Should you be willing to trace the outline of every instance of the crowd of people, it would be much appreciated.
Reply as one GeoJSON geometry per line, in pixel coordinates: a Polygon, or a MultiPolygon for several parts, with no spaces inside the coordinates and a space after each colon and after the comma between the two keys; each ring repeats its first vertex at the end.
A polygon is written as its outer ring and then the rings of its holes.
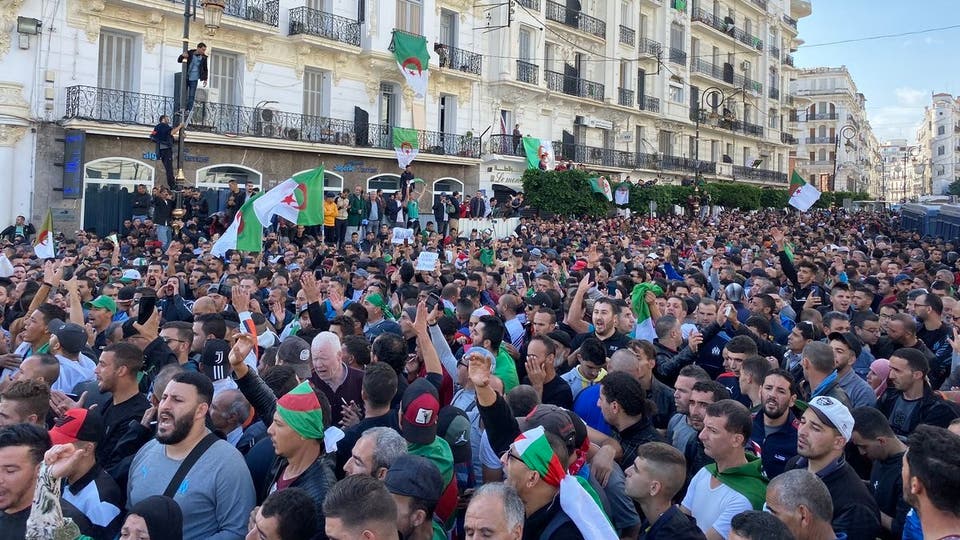
{"type": "Polygon", "coordinates": [[[29,244],[5,240],[0,286],[0,427],[0,538],[189,539],[661,539],[960,539],[960,301],[957,239],[924,238],[899,228],[894,214],[818,210],[802,214],[768,210],[695,217],[619,217],[596,220],[522,218],[511,235],[498,239],[489,228],[460,235],[431,221],[412,238],[395,244],[388,224],[362,219],[331,241],[287,223],[266,230],[263,253],[209,254],[213,237],[196,234],[196,216],[175,236],[158,235],[141,213],[114,240],[87,231],[59,241],[56,260],[37,260],[29,244]],[[434,269],[417,270],[421,251],[438,254],[434,269]]]}

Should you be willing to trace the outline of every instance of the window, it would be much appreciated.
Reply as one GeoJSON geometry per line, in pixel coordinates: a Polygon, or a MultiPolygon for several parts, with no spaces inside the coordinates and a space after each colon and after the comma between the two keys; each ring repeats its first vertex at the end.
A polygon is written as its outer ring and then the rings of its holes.
{"type": "Polygon", "coordinates": [[[679,50],[685,50],[684,44],[685,46],[684,38],[685,38],[683,25],[676,23],[671,23],[670,38],[670,47],[679,50]]]}
{"type": "Polygon", "coordinates": [[[937,127],[937,134],[940,135],[944,135],[945,133],[945,126],[941,126],[943,125],[937,127]]]}
{"type": "Polygon", "coordinates": [[[710,140],[710,161],[716,162],[720,161],[720,150],[721,144],[719,140],[710,140]]]}
{"type": "Polygon", "coordinates": [[[142,162],[125,158],[104,158],[86,163],[84,170],[86,182],[101,184],[146,184],[148,188],[152,187],[154,175],[154,167],[142,162]]]}
{"type": "Polygon", "coordinates": [[[140,50],[136,43],[136,38],[130,35],[104,29],[100,35],[99,54],[98,86],[101,88],[124,91],[136,91],[134,78],[139,72],[139,54],[134,54],[140,50]]]}
{"type": "Polygon", "coordinates": [[[393,174],[382,174],[377,176],[372,177],[367,180],[367,191],[372,191],[381,190],[386,194],[392,194],[399,190],[399,175],[393,174]]]}
{"type": "Polygon", "coordinates": [[[229,181],[236,181],[242,190],[248,183],[258,187],[262,187],[262,174],[255,170],[240,165],[228,164],[220,164],[199,169],[196,176],[197,186],[201,188],[214,188],[212,189],[226,188],[229,181]]]}
{"type": "Polygon", "coordinates": [[[241,63],[238,55],[233,53],[214,51],[209,58],[210,70],[209,85],[218,90],[220,103],[228,105],[241,105],[241,84],[239,67],[241,63]]]}
{"type": "Polygon", "coordinates": [[[621,60],[619,68],[619,86],[625,89],[629,88],[629,81],[631,78],[632,71],[630,68],[630,64],[628,60],[621,60]]]}
{"type": "Polygon", "coordinates": [[[937,151],[937,155],[940,156],[944,155],[945,154],[945,150],[944,146],[939,146],[937,151]]]}
{"type": "Polygon", "coordinates": [[[422,2],[417,0],[397,0],[397,5],[396,28],[411,33],[419,35],[422,34],[422,2]]]}
{"type": "Polygon", "coordinates": [[[546,43],[544,53],[544,69],[553,71],[556,55],[557,49],[557,45],[552,43],[546,43]]]}
{"type": "Polygon", "coordinates": [[[669,98],[671,102],[678,103],[684,103],[684,96],[683,87],[675,85],[669,85],[669,98]]]}
{"type": "Polygon", "coordinates": [[[380,96],[379,123],[384,126],[396,126],[399,120],[398,115],[399,110],[398,97],[395,85],[391,83],[381,83],[380,88],[380,96]]]}
{"type": "MultiPolygon", "coordinates": [[[[439,98],[439,132],[445,135],[448,134],[452,135],[456,134],[457,130],[456,122],[457,118],[457,97],[452,95],[441,94],[439,98]]],[[[453,138],[449,136],[451,149],[455,151],[453,138]]],[[[444,137],[446,139],[449,137],[444,137]]]]}
{"type": "Polygon", "coordinates": [[[820,149],[819,152],[817,161],[822,162],[823,162],[827,161],[827,157],[826,150],[824,149],[820,149]]]}
{"type": "Polygon", "coordinates": [[[658,143],[659,152],[664,155],[673,155],[673,132],[667,131],[660,131],[658,143]]]}
{"type": "Polygon", "coordinates": [[[779,126],[779,118],[778,113],[776,108],[770,108],[768,112],[768,127],[772,129],[777,129],[779,126]]]}
{"type": "Polygon", "coordinates": [[[697,138],[694,136],[688,136],[688,155],[694,159],[699,161],[699,156],[697,150],[698,150],[697,145],[697,138]]]}
{"type": "Polygon", "coordinates": [[[646,39],[648,32],[648,17],[644,14],[640,14],[638,31],[640,39],[646,39]]]}
{"type": "Polygon", "coordinates": [[[328,72],[314,69],[306,69],[304,73],[303,108],[303,114],[308,116],[325,117],[329,117],[329,90],[330,78],[328,72]]]}
{"type": "Polygon", "coordinates": [[[440,29],[439,40],[441,44],[456,48],[457,46],[457,25],[458,17],[457,13],[449,10],[443,9],[440,15],[440,29]]]}
{"type": "Polygon", "coordinates": [[[525,27],[521,27],[519,35],[519,57],[521,61],[528,63],[536,63],[532,61],[533,53],[533,38],[531,29],[525,27]]]}

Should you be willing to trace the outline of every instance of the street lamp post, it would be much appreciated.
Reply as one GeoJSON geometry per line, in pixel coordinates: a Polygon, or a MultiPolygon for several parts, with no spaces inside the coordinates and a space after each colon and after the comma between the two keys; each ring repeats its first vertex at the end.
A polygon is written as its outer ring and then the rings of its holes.
{"type": "Polygon", "coordinates": [[[726,100],[722,91],[716,87],[708,87],[701,94],[695,119],[696,123],[695,142],[696,183],[699,185],[702,179],[700,168],[700,153],[699,149],[700,137],[700,129],[701,119],[705,113],[705,109],[704,105],[709,105],[711,118],[717,117],[717,109],[726,100]]]}
{"type": "Polygon", "coordinates": [[[839,161],[839,154],[841,141],[844,141],[844,146],[846,147],[851,145],[851,139],[857,135],[859,131],[855,125],[847,124],[840,129],[836,139],[834,161],[834,167],[833,190],[838,191],[838,178],[840,166],[839,161]]]}

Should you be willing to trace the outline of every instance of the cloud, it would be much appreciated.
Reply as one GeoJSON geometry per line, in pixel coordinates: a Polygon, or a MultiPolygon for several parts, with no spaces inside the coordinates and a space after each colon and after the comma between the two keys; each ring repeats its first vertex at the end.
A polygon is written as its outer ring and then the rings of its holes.
{"type": "Polygon", "coordinates": [[[944,43],[942,40],[938,39],[928,36],[929,37],[925,37],[923,41],[925,45],[939,45],[944,43]]]}
{"type": "Polygon", "coordinates": [[[898,104],[903,106],[914,107],[925,105],[928,100],[928,91],[909,87],[902,87],[894,89],[894,95],[896,96],[898,104]]]}

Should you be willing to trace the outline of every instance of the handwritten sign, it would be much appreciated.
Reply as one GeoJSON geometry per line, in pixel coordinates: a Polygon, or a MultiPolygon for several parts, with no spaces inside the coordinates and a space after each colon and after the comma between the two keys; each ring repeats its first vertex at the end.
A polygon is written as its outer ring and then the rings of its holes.
{"type": "Polygon", "coordinates": [[[409,229],[397,227],[393,228],[392,241],[393,244],[403,244],[405,240],[412,244],[414,233],[413,229],[409,229]]]}
{"type": "Polygon", "coordinates": [[[438,253],[426,251],[422,251],[419,255],[416,264],[415,271],[422,271],[431,272],[435,270],[439,255],[438,253]]]}

